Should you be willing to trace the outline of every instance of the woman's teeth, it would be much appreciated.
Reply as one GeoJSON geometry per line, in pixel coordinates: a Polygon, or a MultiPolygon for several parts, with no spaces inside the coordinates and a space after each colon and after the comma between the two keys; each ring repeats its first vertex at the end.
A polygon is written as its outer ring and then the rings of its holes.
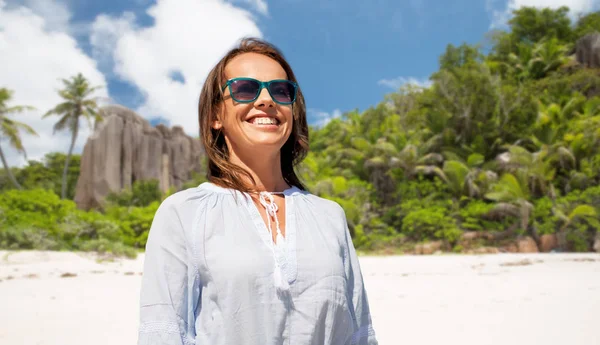
{"type": "Polygon", "coordinates": [[[277,125],[278,122],[277,119],[269,117],[258,117],[252,119],[251,123],[259,125],[277,125]]]}

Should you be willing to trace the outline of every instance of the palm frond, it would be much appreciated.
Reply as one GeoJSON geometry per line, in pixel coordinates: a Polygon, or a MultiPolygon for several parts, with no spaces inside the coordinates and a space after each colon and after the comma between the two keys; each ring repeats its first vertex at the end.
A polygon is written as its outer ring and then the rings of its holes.
{"type": "Polygon", "coordinates": [[[13,106],[9,108],[8,108],[3,111],[3,113],[8,114],[20,113],[26,111],[31,111],[36,110],[36,108],[31,106],[13,106]]]}
{"type": "Polygon", "coordinates": [[[52,115],[57,115],[61,116],[66,113],[74,113],[75,109],[76,109],[74,104],[70,102],[63,102],[45,113],[42,118],[45,118],[52,115]]]}
{"type": "Polygon", "coordinates": [[[72,117],[67,113],[62,116],[58,122],[56,122],[53,128],[53,132],[56,133],[56,132],[64,130],[66,128],[70,128],[73,117],[72,117]]]}
{"type": "Polygon", "coordinates": [[[18,132],[17,127],[5,120],[1,124],[2,136],[8,139],[10,146],[14,148],[17,152],[21,153],[25,153],[24,147],[18,132]]]}

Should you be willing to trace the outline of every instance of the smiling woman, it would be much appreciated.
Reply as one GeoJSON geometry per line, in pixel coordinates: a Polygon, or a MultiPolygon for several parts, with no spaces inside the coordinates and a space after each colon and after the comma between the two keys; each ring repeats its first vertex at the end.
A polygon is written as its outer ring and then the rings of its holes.
{"type": "Polygon", "coordinates": [[[308,132],[304,99],[290,66],[276,47],[256,39],[246,39],[222,59],[209,74],[200,95],[199,118],[202,139],[208,159],[208,182],[172,195],[162,203],[156,214],[148,237],[141,294],[139,338],[138,344],[211,344],[309,344],[316,345],[377,344],[360,267],[348,228],[344,211],[338,204],[307,192],[293,169],[308,151],[308,132]]]}

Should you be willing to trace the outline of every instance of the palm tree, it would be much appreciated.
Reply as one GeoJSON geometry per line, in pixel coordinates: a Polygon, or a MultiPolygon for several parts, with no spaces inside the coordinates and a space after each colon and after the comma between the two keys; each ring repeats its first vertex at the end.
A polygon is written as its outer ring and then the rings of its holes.
{"type": "Polygon", "coordinates": [[[567,54],[571,49],[570,45],[561,44],[559,40],[555,37],[548,39],[544,39],[535,45],[532,52],[534,57],[532,60],[532,73],[539,78],[542,78],[566,64],[570,59],[567,54]]]}
{"type": "Polygon", "coordinates": [[[502,171],[509,172],[519,177],[522,177],[528,187],[529,192],[535,196],[540,196],[547,195],[554,199],[556,195],[552,182],[555,177],[556,169],[552,166],[548,151],[545,149],[535,152],[530,152],[524,148],[516,145],[509,145],[508,151],[498,156],[497,161],[502,171]]]}
{"type": "MultiPolygon", "coordinates": [[[[32,110],[35,108],[28,106],[16,106],[8,107],[7,103],[12,97],[12,92],[5,88],[0,88],[0,139],[7,138],[11,146],[26,157],[26,153],[19,135],[19,130],[23,130],[29,134],[38,136],[37,134],[29,125],[8,118],[7,115],[13,113],[19,113],[28,110],[32,110]]],[[[19,189],[23,189],[17,181],[13,175],[9,167],[1,147],[0,148],[0,158],[10,181],[19,189]]]]}
{"type": "MultiPolygon", "coordinates": [[[[506,173],[502,177],[493,187],[493,191],[486,194],[486,198],[498,202],[488,215],[489,216],[497,215],[501,217],[506,216],[518,216],[520,228],[531,235],[539,245],[539,237],[533,228],[529,226],[529,220],[533,210],[533,204],[530,202],[531,196],[528,186],[527,177],[525,173],[518,173],[516,176],[510,173],[506,173]]],[[[510,234],[516,229],[512,226],[507,233],[510,234]]]]}
{"type": "MultiPolygon", "coordinates": [[[[490,170],[487,170],[480,167],[484,162],[484,158],[482,154],[473,153],[468,157],[466,162],[458,157],[444,161],[443,166],[440,170],[437,166],[423,166],[417,167],[417,171],[426,173],[429,172],[435,175],[445,182],[449,190],[454,197],[456,202],[465,196],[469,198],[479,197],[485,195],[493,184],[497,182],[498,177],[496,173],[490,170]]],[[[450,153],[445,154],[450,155],[450,153]]]]}
{"type": "Polygon", "coordinates": [[[443,162],[444,158],[441,154],[435,152],[426,154],[422,154],[421,150],[416,145],[408,144],[396,155],[391,163],[393,167],[400,167],[404,172],[405,178],[409,180],[415,178],[418,174],[429,175],[436,175],[444,180],[445,178],[443,171],[437,166],[443,162]]]}
{"type": "Polygon", "coordinates": [[[101,87],[92,87],[83,75],[80,73],[68,80],[62,79],[64,85],[64,89],[58,91],[59,94],[65,101],[47,112],[43,117],[45,118],[51,115],[57,115],[61,117],[58,122],[54,125],[54,134],[58,131],[68,129],[71,133],[71,143],[66,157],[62,180],[61,198],[65,199],[67,188],[67,174],[70,160],[75,143],[79,132],[80,124],[80,118],[84,116],[91,128],[92,124],[92,119],[96,121],[101,121],[102,119],[99,113],[97,102],[98,97],[90,97],[94,91],[101,87]]]}
{"type": "Polygon", "coordinates": [[[566,233],[569,226],[579,219],[593,221],[598,219],[598,215],[595,208],[592,205],[582,204],[575,207],[562,205],[557,205],[553,207],[553,213],[564,223],[556,233],[559,247],[565,251],[567,242],[566,237],[566,233]],[[571,209],[570,212],[567,210],[571,209]]]}
{"type": "Polygon", "coordinates": [[[549,73],[554,71],[567,63],[570,59],[567,54],[570,50],[570,46],[561,44],[557,38],[554,37],[550,39],[544,39],[533,45],[526,43],[519,43],[517,46],[517,52],[508,54],[508,61],[505,65],[514,75],[520,81],[531,78],[538,79],[546,77],[549,73]]]}

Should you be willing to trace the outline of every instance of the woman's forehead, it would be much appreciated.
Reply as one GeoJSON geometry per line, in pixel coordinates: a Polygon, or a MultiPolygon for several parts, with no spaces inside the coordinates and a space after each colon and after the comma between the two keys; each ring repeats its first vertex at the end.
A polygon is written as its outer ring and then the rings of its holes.
{"type": "Polygon", "coordinates": [[[245,53],[235,57],[226,65],[225,70],[226,79],[229,79],[239,77],[249,77],[264,81],[276,79],[287,79],[287,74],[281,65],[275,60],[265,55],[254,53],[245,53]]]}

